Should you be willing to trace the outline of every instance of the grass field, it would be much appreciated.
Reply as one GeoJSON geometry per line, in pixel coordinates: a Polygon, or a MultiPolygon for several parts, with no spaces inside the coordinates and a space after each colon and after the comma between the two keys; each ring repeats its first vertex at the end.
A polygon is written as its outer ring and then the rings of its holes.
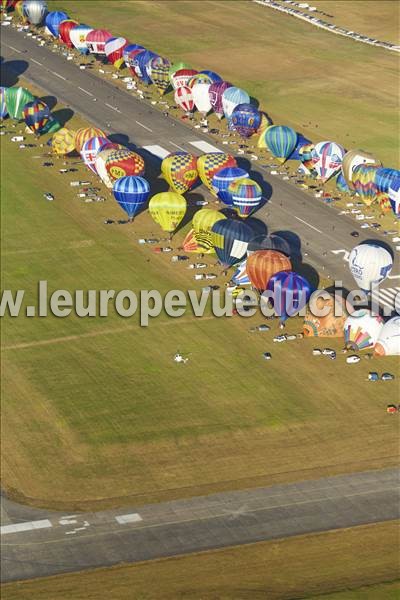
{"type": "MultiPolygon", "coordinates": [[[[348,149],[358,147],[374,152],[386,166],[398,167],[400,163],[397,149],[398,111],[398,92],[397,87],[398,57],[394,53],[354,42],[318,29],[298,20],[243,0],[233,2],[191,1],[122,1],[110,3],[103,0],[97,1],[95,12],[91,0],[68,0],[68,4],[53,0],[49,3],[52,8],[67,8],[71,17],[94,26],[107,27],[117,34],[144,45],[174,60],[184,60],[197,69],[209,68],[217,71],[226,79],[248,90],[275,122],[291,125],[315,141],[330,139],[340,142],[348,149]]],[[[342,15],[350,4],[349,14],[363,13],[363,19],[381,26],[384,34],[389,23],[392,31],[396,22],[396,2],[363,2],[334,3],[342,15]],[[375,18],[377,9],[381,18],[375,18]],[[365,4],[363,11],[358,7],[365,4]]]]}
{"type": "MultiPolygon", "coordinates": [[[[398,420],[385,414],[385,406],[397,389],[396,382],[372,385],[365,380],[372,364],[365,362],[346,368],[342,355],[335,362],[311,357],[312,339],[281,345],[272,344],[272,334],[250,334],[247,329],[260,318],[197,319],[189,315],[175,321],[164,314],[146,328],[139,327],[136,316],[127,321],[113,313],[107,318],[7,318],[2,327],[3,486],[17,498],[55,508],[92,508],[198,494],[388,465],[396,462],[398,420]],[[185,368],[171,362],[176,349],[193,354],[185,368]],[[263,362],[260,353],[269,349],[274,353],[272,363],[263,362]]],[[[71,176],[41,167],[41,149],[19,151],[9,140],[3,142],[2,167],[7,176],[2,178],[3,289],[25,289],[27,298],[34,301],[38,279],[49,280],[49,289],[155,289],[200,288],[202,282],[193,282],[186,269],[137,245],[137,238],[157,231],[146,212],[131,226],[105,227],[103,218],[123,216],[112,198],[104,204],[83,204],[68,183],[69,179],[96,179],[82,169],[71,176]],[[55,193],[56,200],[50,204],[42,198],[44,190],[55,193]]],[[[399,372],[396,358],[388,358],[375,368],[399,372]]],[[[301,321],[292,319],[288,330],[300,331],[301,321]]],[[[173,246],[178,247],[185,230],[176,235],[173,246]]],[[[328,343],[339,350],[340,342],[328,343]]]]}
{"type": "Polygon", "coordinates": [[[193,600],[245,600],[311,598],[315,600],[394,600],[398,599],[399,583],[392,580],[399,574],[397,570],[398,524],[394,522],[385,523],[278,541],[261,543],[157,561],[31,581],[3,585],[3,600],[96,600],[107,597],[117,600],[168,600],[188,599],[193,600]],[[337,593],[329,593],[337,590],[347,590],[337,593]],[[375,586],[376,582],[388,582],[375,586]]]}

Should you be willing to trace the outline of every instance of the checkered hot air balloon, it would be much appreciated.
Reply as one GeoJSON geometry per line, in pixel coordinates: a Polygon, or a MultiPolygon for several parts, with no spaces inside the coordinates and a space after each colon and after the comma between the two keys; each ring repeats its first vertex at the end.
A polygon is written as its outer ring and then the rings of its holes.
{"type": "Polygon", "coordinates": [[[98,128],[94,127],[87,127],[85,128],[80,128],[76,131],[75,140],[75,146],[76,150],[80,153],[86,141],[94,137],[101,137],[106,138],[106,135],[104,131],[98,128]]]}
{"type": "Polygon", "coordinates": [[[360,164],[354,168],[352,172],[352,180],[353,186],[356,192],[367,206],[369,206],[376,200],[378,189],[376,182],[376,175],[377,171],[380,167],[378,165],[366,164],[360,164]]]}
{"type": "Polygon", "coordinates": [[[113,185],[113,182],[109,175],[106,168],[106,164],[107,158],[111,155],[113,151],[124,148],[116,143],[108,142],[99,149],[95,161],[95,169],[98,175],[104,184],[108,189],[112,189],[113,185]]]}
{"type": "Polygon", "coordinates": [[[59,38],[68,48],[73,48],[73,44],[70,37],[70,33],[72,29],[78,26],[78,22],[71,19],[61,21],[58,28],[59,34],[59,38]]]}
{"type": "Polygon", "coordinates": [[[101,148],[105,146],[109,141],[106,137],[100,136],[96,136],[88,139],[84,144],[80,153],[82,159],[87,167],[92,171],[97,174],[95,163],[97,155],[101,148]]]}
{"type": "Polygon", "coordinates": [[[275,250],[259,250],[249,255],[247,259],[247,265],[246,269],[252,285],[261,293],[265,291],[272,276],[280,271],[290,271],[292,267],[290,259],[287,256],[280,252],[275,250]]]}
{"type": "Polygon", "coordinates": [[[160,56],[156,56],[151,59],[150,64],[150,76],[153,83],[157,89],[161,96],[164,94],[168,88],[170,84],[169,75],[169,70],[171,65],[169,60],[160,56]]]}
{"type": "Polygon", "coordinates": [[[124,148],[117,150],[113,150],[107,158],[105,164],[108,175],[113,182],[118,179],[129,175],[140,176],[144,174],[145,167],[145,163],[142,157],[138,154],[128,149],[124,148]]]}
{"type": "Polygon", "coordinates": [[[178,193],[182,194],[190,190],[198,179],[197,164],[197,160],[195,156],[189,153],[183,152],[176,152],[169,155],[162,161],[161,168],[162,174],[172,190],[178,193]]]}
{"type": "Polygon", "coordinates": [[[228,188],[228,192],[231,196],[233,206],[240,217],[248,217],[259,205],[262,199],[262,190],[258,183],[249,178],[245,178],[241,179],[237,179],[230,184],[228,188]]]}
{"type": "Polygon", "coordinates": [[[121,207],[127,214],[131,221],[144,206],[148,199],[150,192],[150,186],[147,180],[139,176],[125,176],[116,180],[113,185],[113,193],[116,200],[121,207]]]}
{"type": "Polygon", "coordinates": [[[50,110],[48,106],[41,100],[38,99],[28,103],[24,106],[23,115],[25,122],[27,126],[35,135],[39,135],[45,126],[48,121],[50,117],[50,110]]]}
{"type": "Polygon", "coordinates": [[[237,167],[237,163],[233,156],[218,152],[214,152],[212,153],[206,153],[200,156],[197,161],[197,169],[202,182],[215,196],[217,195],[212,186],[212,180],[215,174],[225,167],[237,167]]]}
{"type": "Polygon", "coordinates": [[[241,168],[237,167],[228,167],[220,170],[212,177],[212,187],[219,199],[229,206],[233,206],[233,202],[229,187],[231,183],[237,180],[249,177],[248,172],[241,168]]]}
{"type": "Polygon", "coordinates": [[[128,44],[127,40],[122,37],[113,37],[108,39],[105,43],[104,51],[108,60],[116,69],[120,69],[124,63],[123,53],[128,44]]]}
{"type": "Polygon", "coordinates": [[[391,183],[388,193],[389,198],[390,202],[393,212],[397,218],[400,218],[400,176],[396,180],[391,183]]]}
{"type": "Polygon", "coordinates": [[[72,130],[66,128],[62,128],[57,132],[53,135],[51,142],[53,151],[57,154],[63,156],[69,154],[75,150],[75,140],[76,132],[72,130]]]}
{"type": "Polygon", "coordinates": [[[185,86],[181,86],[176,89],[174,96],[175,103],[183,110],[187,113],[193,112],[194,108],[194,101],[192,91],[189,87],[185,86]]]}

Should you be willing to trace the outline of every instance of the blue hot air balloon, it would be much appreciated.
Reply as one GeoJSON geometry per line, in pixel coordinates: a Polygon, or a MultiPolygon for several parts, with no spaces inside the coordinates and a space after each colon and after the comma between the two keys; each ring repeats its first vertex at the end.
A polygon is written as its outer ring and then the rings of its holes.
{"type": "Polygon", "coordinates": [[[8,111],[6,107],[5,95],[6,87],[0,87],[0,118],[3,119],[8,115],[8,111]]]}
{"type": "Polygon", "coordinates": [[[303,153],[302,155],[302,150],[303,150],[305,146],[309,146],[312,142],[299,133],[297,133],[297,140],[296,145],[294,149],[288,158],[288,160],[295,160],[302,161],[303,153]]]}
{"type": "Polygon", "coordinates": [[[213,84],[214,83],[215,83],[223,81],[223,79],[216,73],[212,71],[208,70],[204,70],[200,72],[200,74],[204,74],[208,76],[213,84]]]}
{"type": "Polygon", "coordinates": [[[273,125],[268,127],[262,132],[258,141],[258,147],[263,148],[268,148],[276,159],[283,164],[288,159],[296,147],[297,141],[297,134],[295,130],[287,126],[277,125],[273,125]]]}
{"type": "Polygon", "coordinates": [[[45,19],[45,24],[48,29],[52,35],[57,39],[59,35],[59,26],[62,21],[70,19],[69,17],[65,12],[61,11],[53,11],[48,13],[45,19]]]}
{"type": "Polygon", "coordinates": [[[219,199],[229,206],[233,206],[233,201],[232,196],[228,189],[230,184],[237,179],[241,179],[249,177],[249,175],[244,169],[237,167],[227,167],[220,170],[213,176],[212,181],[212,188],[216,193],[219,199]]]}
{"type": "Polygon", "coordinates": [[[149,85],[153,82],[152,81],[147,68],[152,59],[158,56],[157,54],[149,50],[143,50],[135,56],[133,60],[137,74],[143,82],[149,85]]]}
{"type": "Polygon", "coordinates": [[[228,119],[231,115],[234,109],[240,104],[250,104],[250,98],[247,92],[239,88],[233,86],[233,87],[226,88],[222,95],[222,106],[224,115],[228,119]]]}
{"type": "Polygon", "coordinates": [[[242,260],[246,255],[248,243],[253,236],[252,230],[249,226],[242,222],[236,221],[232,219],[222,219],[213,225],[211,231],[211,237],[214,248],[220,262],[224,267],[232,266],[242,260]]]}
{"type": "Polygon", "coordinates": [[[113,193],[115,198],[121,207],[128,215],[131,221],[134,217],[145,204],[150,194],[150,186],[147,180],[139,176],[126,176],[115,180],[113,187],[113,193]]]}
{"type": "Polygon", "coordinates": [[[342,171],[340,171],[336,178],[336,187],[338,191],[343,193],[354,194],[354,191],[349,188],[351,187],[349,187],[342,171]]]}
{"type": "Polygon", "coordinates": [[[247,138],[253,135],[260,127],[262,120],[262,113],[254,105],[247,103],[240,104],[235,107],[229,119],[229,124],[232,129],[239,133],[242,137],[247,138]]]}
{"type": "Polygon", "coordinates": [[[396,180],[391,183],[388,193],[389,198],[390,202],[393,212],[397,218],[400,218],[400,177],[397,177],[396,180]]]}
{"type": "Polygon", "coordinates": [[[270,277],[268,284],[267,289],[274,293],[274,308],[276,313],[283,323],[288,317],[293,316],[306,306],[312,292],[311,286],[307,279],[292,271],[280,271],[270,277]]]}
{"type": "Polygon", "coordinates": [[[231,195],[234,207],[240,217],[248,217],[253,211],[257,209],[261,202],[262,198],[262,190],[259,184],[255,181],[249,178],[244,178],[233,181],[229,186],[228,191],[231,195]]]}
{"type": "Polygon", "coordinates": [[[387,193],[392,184],[396,179],[400,177],[400,171],[395,169],[389,168],[380,168],[376,170],[375,179],[375,183],[379,192],[387,193]]]}

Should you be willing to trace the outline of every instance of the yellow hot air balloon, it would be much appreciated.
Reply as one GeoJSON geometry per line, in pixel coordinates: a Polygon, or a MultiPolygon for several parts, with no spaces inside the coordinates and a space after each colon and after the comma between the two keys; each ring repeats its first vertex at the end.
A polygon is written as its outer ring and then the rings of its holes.
{"type": "Polygon", "coordinates": [[[213,225],[219,221],[227,218],[221,213],[212,209],[201,209],[195,213],[192,223],[195,239],[199,247],[199,252],[210,253],[215,253],[214,248],[211,231],[213,225]]]}
{"type": "Polygon", "coordinates": [[[346,182],[349,188],[354,191],[355,189],[353,181],[353,171],[358,165],[365,164],[370,164],[381,165],[381,162],[374,157],[371,153],[360,150],[350,150],[344,155],[342,163],[342,171],[346,182]]]}
{"type": "Polygon", "coordinates": [[[102,130],[98,128],[94,127],[88,127],[84,128],[80,128],[76,131],[75,142],[75,146],[76,150],[80,153],[86,141],[87,141],[91,138],[96,137],[106,137],[106,133],[102,130]]]}
{"type": "Polygon", "coordinates": [[[54,134],[52,138],[52,148],[55,153],[59,155],[65,155],[70,153],[75,150],[75,140],[76,132],[72,130],[66,128],[62,128],[54,134]]]}
{"type": "Polygon", "coordinates": [[[176,229],[186,213],[187,205],[186,199],[181,195],[175,192],[161,192],[151,198],[149,204],[149,211],[152,218],[163,230],[172,234],[176,229]]]}
{"type": "Polygon", "coordinates": [[[161,170],[162,174],[172,190],[178,193],[182,194],[191,189],[198,178],[197,165],[196,167],[197,160],[195,156],[189,153],[183,152],[176,152],[169,155],[162,161],[161,170]]]}

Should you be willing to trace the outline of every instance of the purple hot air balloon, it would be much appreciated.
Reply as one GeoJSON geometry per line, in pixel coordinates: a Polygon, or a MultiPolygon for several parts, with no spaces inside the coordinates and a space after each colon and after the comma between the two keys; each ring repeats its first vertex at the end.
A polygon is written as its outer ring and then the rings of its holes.
{"type": "Polygon", "coordinates": [[[209,88],[209,96],[211,105],[213,110],[219,119],[223,119],[224,113],[222,103],[222,96],[226,89],[233,87],[232,84],[226,81],[222,81],[211,84],[209,88]]]}

